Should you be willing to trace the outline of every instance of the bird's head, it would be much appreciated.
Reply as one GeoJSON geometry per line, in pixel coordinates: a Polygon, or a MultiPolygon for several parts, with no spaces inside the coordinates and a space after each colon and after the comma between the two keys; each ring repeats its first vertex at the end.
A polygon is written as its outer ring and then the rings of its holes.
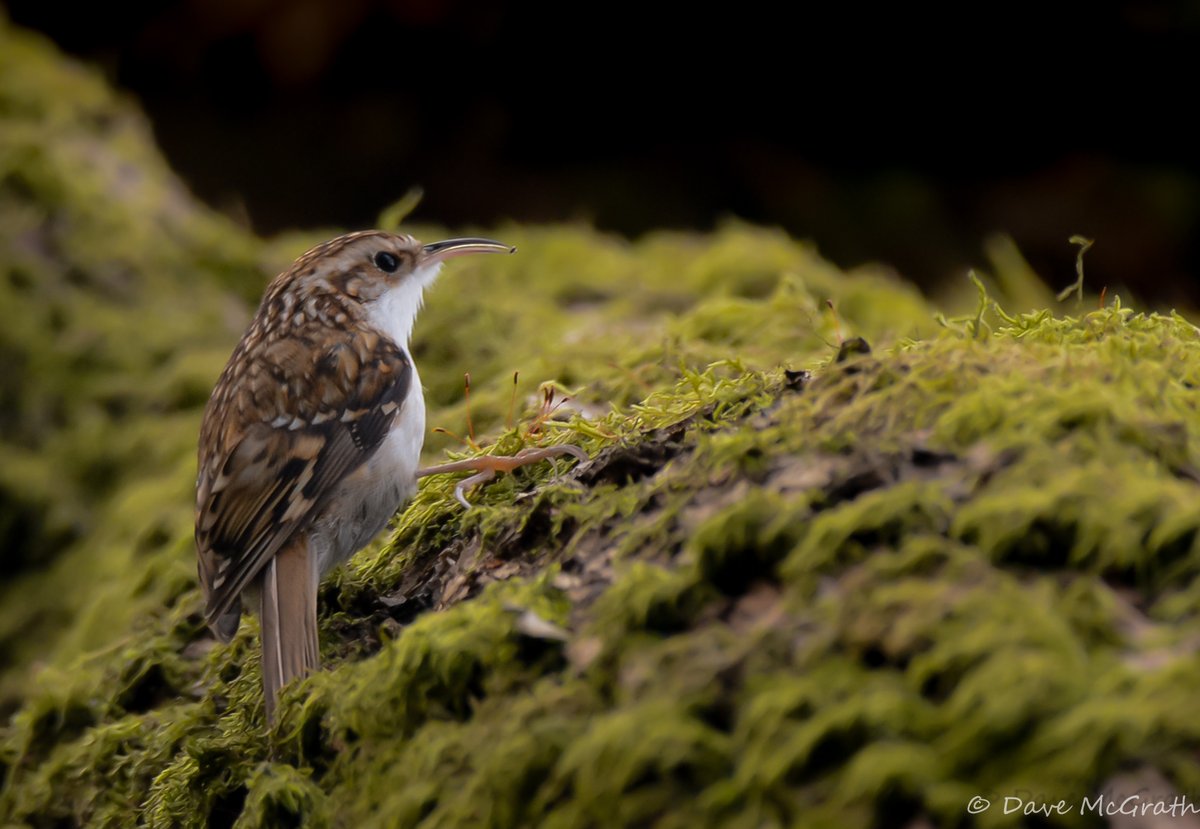
{"type": "Polygon", "coordinates": [[[289,296],[296,298],[291,312],[304,311],[305,298],[333,298],[356,305],[371,323],[402,345],[407,343],[417,313],[421,308],[424,290],[434,282],[445,260],[458,256],[480,253],[513,253],[517,249],[491,239],[472,237],[458,238],[424,244],[409,235],[375,231],[363,231],[338,237],[306,252],[285,272],[278,277],[267,292],[267,300],[289,296]]]}

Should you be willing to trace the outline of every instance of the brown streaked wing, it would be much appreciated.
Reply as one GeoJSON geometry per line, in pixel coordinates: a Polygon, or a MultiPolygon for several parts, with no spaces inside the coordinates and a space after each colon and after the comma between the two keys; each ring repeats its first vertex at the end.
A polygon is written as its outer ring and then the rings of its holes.
{"type": "Polygon", "coordinates": [[[250,581],[293,534],[306,528],[343,478],[364,463],[381,445],[410,388],[412,373],[406,353],[390,342],[365,332],[361,337],[310,350],[312,362],[306,371],[298,371],[293,350],[267,347],[250,349],[241,355],[247,371],[223,375],[205,417],[197,492],[196,533],[200,578],[206,599],[206,618],[211,626],[230,608],[250,581]],[[277,384],[283,367],[271,357],[287,354],[287,392],[268,395],[253,387],[270,378],[277,384]],[[347,372],[346,360],[356,363],[347,372]]]}

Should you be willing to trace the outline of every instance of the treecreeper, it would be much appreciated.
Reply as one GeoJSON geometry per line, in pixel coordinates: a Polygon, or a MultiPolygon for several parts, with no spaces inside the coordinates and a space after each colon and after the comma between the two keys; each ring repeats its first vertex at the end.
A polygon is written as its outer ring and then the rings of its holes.
{"type": "Polygon", "coordinates": [[[195,536],[206,621],[220,640],[228,642],[238,629],[243,608],[259,612],[264,700],[268,723],[273,721],[277,695],[285,684],[319,667],[317,588],[321,578],[372,540],[414,493],[420,475],[471,470],[479,473],[458,485],[459,500],[464,486],[523,464],[567,454],[586,461],[583,450],[565,445],[526,449],[511,458],[485,456],[419,470],[418,466],[426,429],[423,391],[408,346],[425,289],[434,282],[446,259],[467,254],[516,252],[513,248],[486,238],[460,238],[424,245],[410,236],[376,231],[346,234],[311,249],[270,283],[255,315],[220,376],[204,413],[199,441],[195,536]]]}

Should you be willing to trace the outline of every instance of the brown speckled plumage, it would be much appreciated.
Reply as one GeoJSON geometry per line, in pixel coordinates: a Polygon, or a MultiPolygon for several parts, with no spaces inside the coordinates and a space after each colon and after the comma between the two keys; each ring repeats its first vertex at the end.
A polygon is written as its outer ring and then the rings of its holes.
{"type": "Polygon", "coordinates": [[[268,715],[275,694],[284,683],[317,667],[316,586],[321,574],[342,561],[370,540],[415,488],[415,472],[424,430],[424,405],[406,342],[424,290],[449,254],[508,250],[498,243],[470,238],[425,246],[408,236],[369,231],[342,236],[308,251],[271,283],[251,324],[220,377],[204,413],[200,439],[196,510],[196,538],[206,618],[219,637],[227,641],[237,631],[244,595],[258,600],[264,640],[264,677],[268,715]]]}

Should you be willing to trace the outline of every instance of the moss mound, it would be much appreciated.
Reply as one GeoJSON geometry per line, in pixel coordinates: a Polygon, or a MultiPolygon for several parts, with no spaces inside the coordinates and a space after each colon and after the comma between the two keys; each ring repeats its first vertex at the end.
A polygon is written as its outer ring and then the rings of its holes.
{"type": "MultiPolygon", "coordinates": [[[[435,426],[466,428],[462,371],[472,372],[472,415],[489,451],[509,453],[532,443],[576,442],[593,460],[522,470],[475,491],[470,512],[455,503],[451,476],[429,479],[389,534],[322,586],[323,671],[285,694],[278,728],[265,732],[253,629],[219,648],[202,628],[190,540],[194,444],[201,405],[265,278],[326,232],[263,242],[195,205],[162,166],[134,109],[41,43],[0,23],[0,307],[4,311],[0,496],[4,593],[0,607],[0,699],[12,715],[0,741],[0,819],[27,826],[725,826],[966,824],[969,798],[1027,792],[1071,799],[1107,790],[1130,769],[1186,792],[1200,784],[1198,545],[1200,331],[1178,315],[1140,314],[1113,304],[1084,315],[1007,314],[983,295],[977,314],[942,321],[912,289],[882,272],[842,273],[784,234],[731,223],[712,235],[657,234],[631,245],[577,226],[492,228],[521,254],[456,263],[431,294],[414,343],[435,426]],[[545,402],[545,381],[570,391],[569,403],[545,402]]],[[[1009,297],[1039,295],[1004,249],[995,257],[1009,297]]],[[[457,444],[435,435],[430,459],[457,444]]],[[[1081,825],[1094,818],[1074,812],[1053,821],[1081,825]]],[[[980,822],[1020,821],[992,810],[980,822]]]]}

